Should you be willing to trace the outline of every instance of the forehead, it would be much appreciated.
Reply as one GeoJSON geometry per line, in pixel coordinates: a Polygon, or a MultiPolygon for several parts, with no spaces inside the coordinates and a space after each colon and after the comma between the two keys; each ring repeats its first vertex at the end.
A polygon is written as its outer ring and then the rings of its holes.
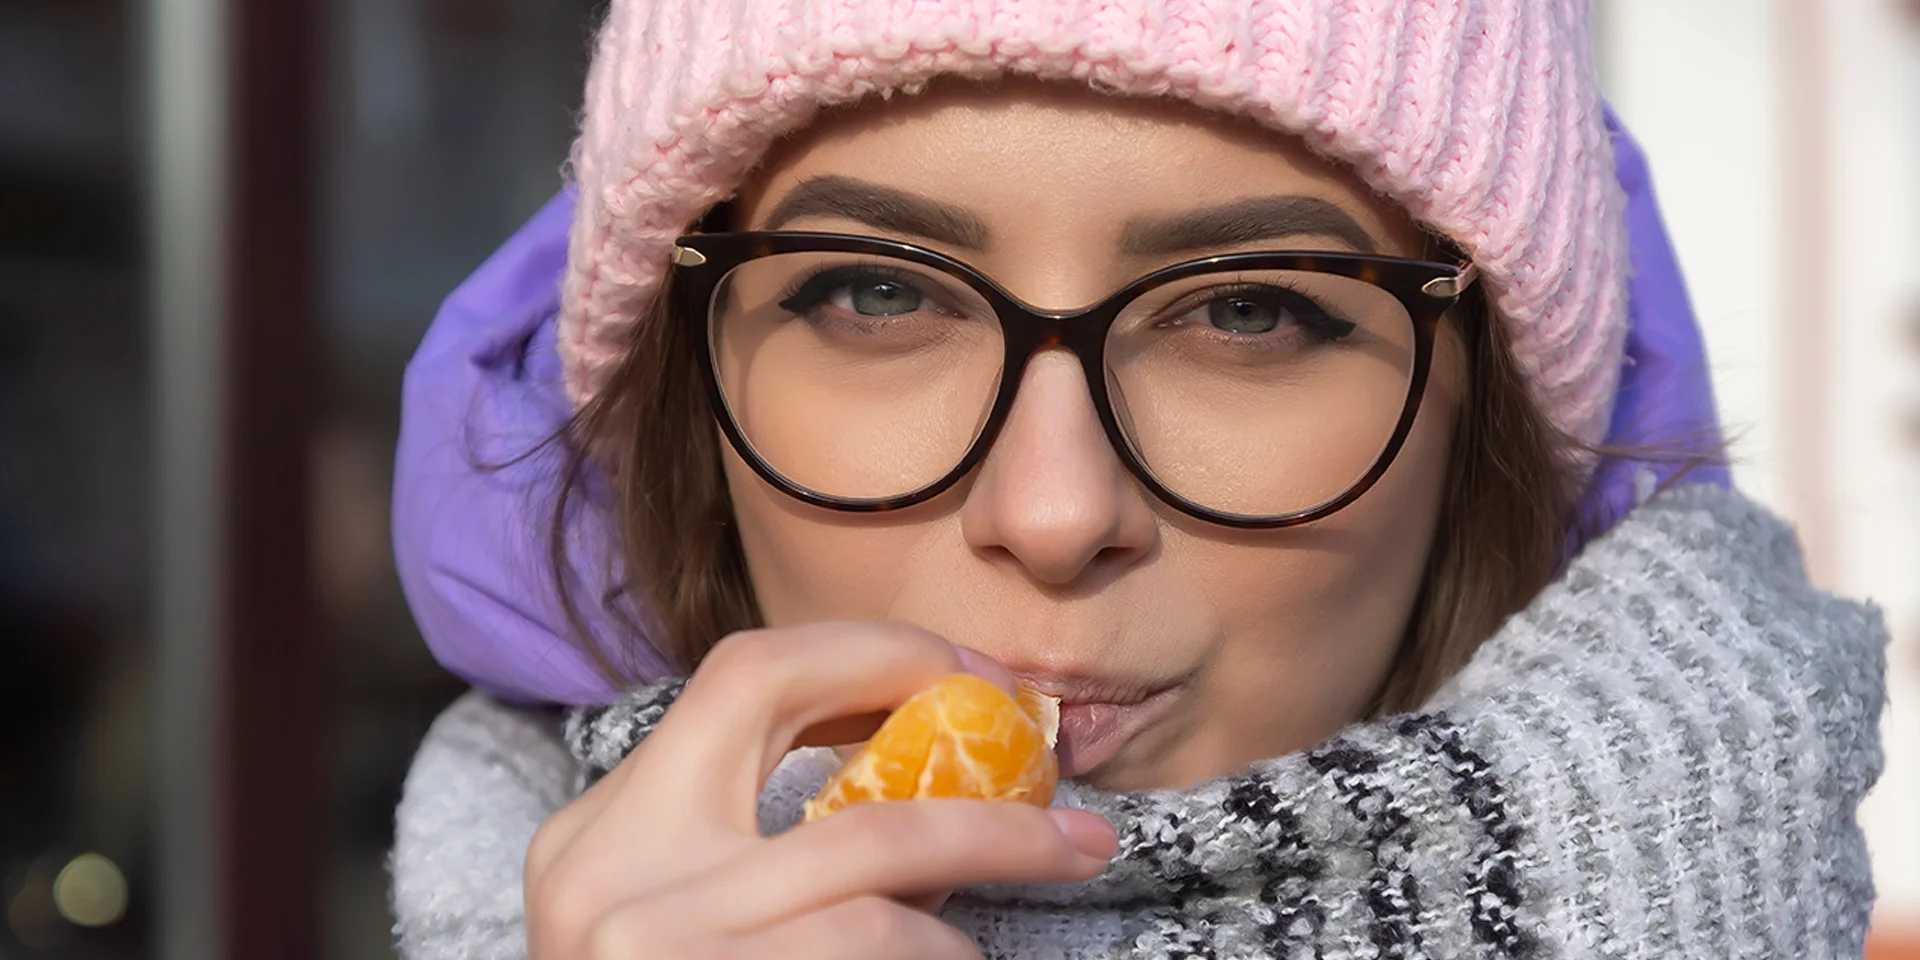
{"type": "Polygon", "coordinates": [[[1347,168],[1315,154],[1296,138],[1178,100],[1148,100],[1107,95],[1083,86],[1010,78],[990,83],[944,80],[918,95],[869,100],[823,113],[815,122],[778,144],[739,192],[742,226],[757,226],[785,195],[812,178],[839,176],[906,190],[969,211],[1004,233],[1026,226],[1033,232],[1109,232],[1124,229],[1125,222],[1257,197],[1310,197],[1336,204],[1374,237],[1380,252],[1417,255],[1420,234],[1397,205],[1375,193],[1347,168]]]}

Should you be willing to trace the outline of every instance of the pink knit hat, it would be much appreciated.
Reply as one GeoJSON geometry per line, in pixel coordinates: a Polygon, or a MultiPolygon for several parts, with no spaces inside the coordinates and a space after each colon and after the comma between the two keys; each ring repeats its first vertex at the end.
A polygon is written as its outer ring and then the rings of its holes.
{"type": "Polygon", "coordinates": [[[887,91],[914,91],[936,76],[1014,74],[1087,82],[1118,93],[1181,98],[1299,136],[1464,248],[1479,265],[1539,399],[1556,426],[1585,442],[1600,441],[1609,421],[1626,332],[1626,231],[1589,43],[1586,0],[612,0],[588,79],[583,126],[572,160],[579,193],[563,290],[559,345],[573,399],[584,403],[600,387],[660,285],[673,241],[707,208],[731,194],[776,138],[808,123],[818,109],[887,91]]]}

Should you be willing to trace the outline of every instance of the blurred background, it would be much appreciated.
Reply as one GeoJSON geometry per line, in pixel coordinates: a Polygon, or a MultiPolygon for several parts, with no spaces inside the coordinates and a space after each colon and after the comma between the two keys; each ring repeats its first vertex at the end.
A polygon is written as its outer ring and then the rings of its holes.
{"type": "MultiPolygon", "coordinates": [[[[426,723],[462,689],[426,655],[399,593],[387,543],[387,507],[402,369],[440,300],[560,184],[596,0],[0,0],[0,958],[390,958],[384,863],[400,781],[426,723]]],[[[1645,145],[1706,332],[1741,485],[1798,522],[1823,585],[1880,602],[1895,630],[1887,773],[1864,814],[1882,891],[1873,956],[1920,956],[1920,2],[1896,0],[1596,0],[1603,70],[1614,103],[1645,145]]]]}

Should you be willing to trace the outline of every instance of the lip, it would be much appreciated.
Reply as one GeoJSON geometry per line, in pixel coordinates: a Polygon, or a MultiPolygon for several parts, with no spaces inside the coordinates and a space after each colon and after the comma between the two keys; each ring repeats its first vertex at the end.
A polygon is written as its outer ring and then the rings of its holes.
{"type": "Polygon", "coordinates": [[[1149,684],[1109,679],[1036,674],[1011,671],[1022,684],[1060,699],[1060,725],[1056,750],[1062,778],[1079,777],[1093,771],[1113,758],[1130,740],[1162,718],[1175,703],[1175,684],[1149,684]]]}

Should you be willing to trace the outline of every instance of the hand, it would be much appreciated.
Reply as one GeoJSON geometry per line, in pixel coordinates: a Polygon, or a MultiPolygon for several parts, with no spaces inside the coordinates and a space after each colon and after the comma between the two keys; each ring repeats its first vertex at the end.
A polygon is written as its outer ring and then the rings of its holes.
{"type": "Polygon", "coordinates": [[[606,777],[540,827],[528,851],[524,881],[531,960],[627,960],[640,957],[978,958],[977,948],[965,935],[909,902],[937,903],[953,888],[989,883],[1081,882],[1100,874],[1118,846],[1111,826],[1093,813],[978,801],[927,801],[863,804],[768,839],[758,834],[758,793],[785,754],[796,745],[843,743],[870,735],[881,716],[942,676],[969,669],[1009,687],[1005,673],[924,630],[888,623],[833,623],[735,634],[715,646],[651,736],[606,777]]]}

